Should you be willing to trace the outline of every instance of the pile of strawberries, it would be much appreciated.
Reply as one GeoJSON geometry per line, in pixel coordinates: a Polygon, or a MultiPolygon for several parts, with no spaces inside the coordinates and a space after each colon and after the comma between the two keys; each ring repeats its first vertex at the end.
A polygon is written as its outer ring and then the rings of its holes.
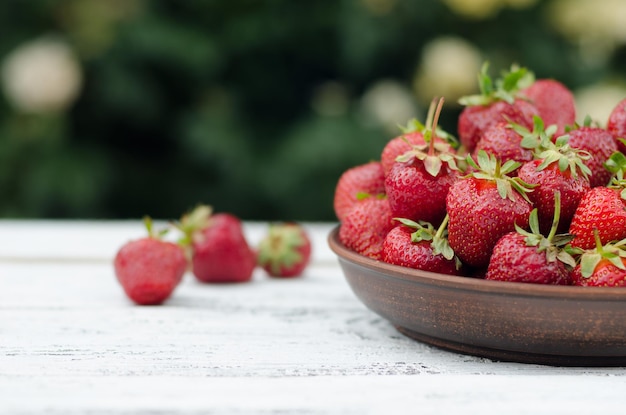
{"type": "Polygon", "coordinates": [[[204,283],[241,283],[250,281],[256,266],[261,267],[269,277],[288,278],[300,276],[308,265],[311,254],[311,241],[305,229],[299,224],[292,222],[275,223],[270,225],[267,234],[262,237],[256,249],[252,248],[246,239],[241,221],[231,213],[213,213],[211,207],[202,205],[185,215],[178,221],[160,231],[154,230],[150,218],[143,219],[149,236],[128,242],[121,247],[114,259],[115,274],[125,293],[131,300],[140,305],[153,305],[160,304],[167,300],[182,280],[185,273],[190,270],[198,281],[204,283]],[[180,236],[176,242],[165,240],[165,235],[172,230],[178,231],[180,236]]]}
{"type": "Polygon", "coordinates": [[[350,168],[339,177],[334,196],[334,210],[340,222],[339,239],[345,246],[365,256],[392,264],[439,273],[492,280],[562,285],[603,286],[626,286],[626,156],[626,98],[615,107],[604,128],[587,117],[582,125],[576,123],[576,109],[573,94],[561,82],[551,79],[538,79],[526,68],[514,66],[495,80],[490,77],[486,63],[479,75],[480,94],[460,99],[463,108],[458,119],[458,139],[436,126],[444,99],[434,99],[424,124],[412,119],[399,136],[392,138],[382,150],[380,159],[350,168]]]}

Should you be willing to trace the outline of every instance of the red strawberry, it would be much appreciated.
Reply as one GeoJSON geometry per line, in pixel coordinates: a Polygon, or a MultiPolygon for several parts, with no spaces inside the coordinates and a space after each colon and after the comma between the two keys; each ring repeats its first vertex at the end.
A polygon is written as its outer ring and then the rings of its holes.
{"type": "Polygon", "coordinates": [[[617,144],[612,134],[605,129],[597,127],[593,127],[586,125],[570,131],[569,132],[569,144],[571,147],[586,151],[591,155],[591,159],[584,161],[591,171],[590,180],[591,187],[605,186],[609,183],[612,174],[604,166],[604,164],[614,152],[618,150],[617,144]]]}
{"type": "Polygon", "coordinates": [[[560,195],[558,191],[554,194],[553,207],[555,214],[549,235],[546,237],[541,234],[537,209],[532,210],[529,221],[531,232],[516,226],[516,231],[505,234],[496,244],[492,253],[485,278],[489,280],[558,285],[571,285],[571,275],[570,271],[576,264],[574,258],[564,250],[564,246],[572,239],[572,235],[563,234],[557,236],[556,231],[558,227],[559,217],[560,195]]]}
{"type": "Polygon", "coordinates": [[[393,222],[388,200],[386,198],[380,199],[372,197],[363,200],[356,204],[354,208],[348,213],[342,222],[339,232],[339,239],[347,248],[351,249],[360,254],[374,259],[381,260],[383,255],[383,242],[388,232],[395,226],[393,222]]]}
{"type": "Polygon", "coordinates": [[[413,146],[412,150],[399,157],[385,178],[385,189],[393,216],[419,221],[429,222],[436,225],[440,224],[446,214],[446,196],[449,188],[458,178],[457,167],[454,155],[449,144],[439,141],[433,131],[436,131],[436,123],[444,101],[440,99],[438,103],[433,102],[427,123],[427,128],[424,133],[425,144],[413,146]]]}
{"type": "Polygon", "coordinates": [[[384,194],[385,190],[384,185],[384,176],[381,162],[373,161],[368,163],[353,167],[345,171],[340,177],[335,188],[334,199],[334,210],[339,221],[342,221],[347,214],[357,202],[359,198],[368,195],[379,195],[384,194]]]}
{"type": "Polygon", "coordinates": [[[462,98],[458,101],[465,106],[458,119],[458,133],[460,141],[467,151],[471,153],[486,130],[493,125],[502,122],[514,122],[528,127],[532,127],[532,117],[539,114],[534,105],[522,99],[516,99],[520,89],[534,81],[534,76],[524,68],[513,68],[494,83],[487,72],[488,66],[486,63],[479,75],[479,83],[481,94],[462,98]]]}
{"type": "Polygon", "coordinates": [[[168,299],[181,280],[187,268],[187,262],[183,248],[176,244],[159,239],[159,236],[153,233],[150,218],[144,219],[149,236],[126,243],[117,253],[114,259],[114,268],[116,277],[128,297],[138,305],[158,305],[168,299]]]}
{"type": "Polygon", "coordinates": [[[249,281],[256,266],[256,254],[247,243],[240,220],[233,215],[226,213],[212,214],[210,206],[200,206],[181,219],[180,227],[185,235],[185,241],[191,246],[191,262],[193,275],[201,282],[210,283],[232,283],[249,281]]]}
{"type": "Polygon", "coordinates": [[[383,260],[388,263],[433,272],[454,275],[460,275],[460,261],[455,256],[447,241],[445,230],[447,219],[437,232],[430,223],[424,222],[417,223],[406,219],[398,219],[401,224],[388,232],[383,245],[383,260]]]}
{"type": "Polygon", "coordinates": [[[518,177],[525,182],[537,186],[527,195],[538,211],[540,230],[545,234],[550,230],[555,213],[554,194],[559,191],[560,197],[560,218],[558,232],[565,232],[569,229],[569,225],[582,196],[589,190],[590,186],[588,176],[592,173],[584,163],[589,157],[589,155],[576,149],[571,148],[568,143],[568,136],[561,136],[553,143],[551,134],[556,130],[556,126],[552,126],[545,130],[541,119],[537,117],[535,121],[535,127],[532,133],[520,127],[515,127],[525,137],[520,145],[533,149],[535,160],[523,164],[518,171],[518,177]]]}
{"type": "Polygon", "coordinates": [[[270,225],[268,233],[260,242],[258,248],[258,265],[262,267],[270,277],[295,277],[302,274],[309,262],[311,254],[311,242],[306,232],[303,227],[295,223],[279,223],[270,225]]]}
{"type": "Polygon", "coordinates": [[[596,247],[582,252],[579,263],[574,270],[572,275],[574,285],[585,286],[612,287],[626,287],[626,250],[625,248],[626,240],[622,240],[614,243],[609,243],[602,245],[596,232],[596,247]]]}
{"type": "Polygon", "coordinates": [[[467,162],[478,171],[452,185],[447,196],[447,211],[449,216],[448,235],[450,245],[462,262],[478,268],[487,266],[494,246],[501,237],[515,229],[515,224],[523,228],[528,227],[528,220],[532,207],[525,194],[529,189],[520,179],[506,176],[520,164],[510,161],[501,166],[498,160],[481,151],[478,155],[478,164],[469,156],[467,162]]]}
{"type": "Polygon", "coordinates": [[[626,140],[626,98],[617,104],[610,114],[607,124],[607,130],[613,134],[618,146],[618,150],[623,153],[626,153],[626,144],[621,140],[626,140]]]}
{"type": "Polygon", "coordinates": [[[510,160],[520,162],[532,161],[533,157],[532,151],[521,146],[522,136],[512,128],[511,124],[507,122],[499,122],[488,128],[481,137],[473,151],[473,156],[476,157],[478,152],[482,150],[489,154],[492,154],[504,163],[510,160]]]}
{"type": "Polygon", "coordinates": [[[522,91],[522,95],[526,96],[534,105],[537,109],[539,114],[546,126],[553,125],[557,126],[555,137],[563,135],[566,127],[574,125],[576,118],[576,112],[574,96],[570,90],[560,82],[553,79],[538,79],[529,87],[522,91]]]}

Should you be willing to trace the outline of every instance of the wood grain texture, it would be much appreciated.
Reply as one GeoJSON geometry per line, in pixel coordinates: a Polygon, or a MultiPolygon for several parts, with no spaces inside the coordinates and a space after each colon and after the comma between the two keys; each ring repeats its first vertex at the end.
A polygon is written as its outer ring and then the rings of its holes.
{"type": "MultiPolygon", "coordinates": [[[[235,285],[202,285],[189,274],[164,306],[136,307],[125,298],[113,274],[111,260],[117,246],[142,229],[135,223],[46,223],[42,230],[33,222],[0,222],[0,231],[21,241],[18,246],[3,239],[0,255],[0,414],[147,414],[280,413],[313,414],[418,413],[479,413],[544,413],[587,412],[622,413],[621,389],[626,385],[626,368],[559,368],[498,362],[439,350],[402,336],[389,323],[364,307],[353,294],[324,242],[331,225],[313,224],[315,261],[300,280],[271,280],[258,269],[251,283],[235,285]]],[[[257,239],[264,226],[249,223],[250,240],[257,239]]]]}

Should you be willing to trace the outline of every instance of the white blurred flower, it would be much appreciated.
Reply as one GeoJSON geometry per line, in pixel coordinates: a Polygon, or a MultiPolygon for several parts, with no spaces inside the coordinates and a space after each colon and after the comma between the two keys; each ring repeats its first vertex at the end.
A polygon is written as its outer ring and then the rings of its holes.
{"type": "Polygon", "coordinates": [[[588,114],[593,121],[597,122],[600,126],[605,127],[609,116],[612,111],[619,102],[626,97],[626,85],[602,84],[597,84],[574,91],[578,117],[577,122],[581,125],[588,114]]]}
{"type": "Polygon", "coordinates": [[[453,12],[466,17],[474,19],[484,19],[494,15],[499,11],[502,6],[502,0],[442,0],[453,12]]]}
{"type": "Polygon", "coordinates": [[[408,120],[412,118],[416,118],[417,109],[410,90],[397,82],[392,80],[381,80],[368,89],[363,95],[361,103],[363,111],[368,120],[382,125],[390,131],[398,131],[398,125],[405,125],[408,120]]]}
{"type": "Polygon", "coordinates": [[[1,70],[2,83],[6,97],[19,110],[26,112],[42,113],[63,111],[73,103],[79,94],[82,84],[82,74],[80,64],[67,44],[58,40],[47,38],[43,38],[23,44],[5,57],[1,70]]]}
{"type": "Polygon", "coordinates": [[[449,104],[453,104],[462,96],[474,93],[478,90],[478,84],[477,75],[480,71],[483,60],[479,50],[470,43],[461,38],[451,37],[440,37],[427,44],[424,48],[414,83],[415,92],[422,102],[428,103],[436,96],[443,96],[449,104]]]}

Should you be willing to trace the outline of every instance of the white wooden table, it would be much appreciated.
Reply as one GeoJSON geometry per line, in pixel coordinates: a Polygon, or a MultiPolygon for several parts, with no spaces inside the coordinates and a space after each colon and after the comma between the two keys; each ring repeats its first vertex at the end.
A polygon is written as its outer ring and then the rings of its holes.
{"type": "MultiPolygon", "coordinates": [[[[144,234],[140,222],[64,222],[0,221],[0,414],[226,414],[429,413],[453,414],[516,413],[550,414],[561,413],[626,413],[626,368],[560,368],[497,362],[436,349],[400,335],[389,323],[364,307],[352,293],[325,241],[332,224],[305,224],[313,236],[314,258],[304,277],[296,280],[272,280],[257,270],[251,283],[239,285],[201,285],[189,274],[164,306],[138,307],[125,298],[115,279],[110,261],[123,242],[144,234]]],[[[265,228],[265,223],[247,223],[247,237],[254,245],[265,228]]]]}

